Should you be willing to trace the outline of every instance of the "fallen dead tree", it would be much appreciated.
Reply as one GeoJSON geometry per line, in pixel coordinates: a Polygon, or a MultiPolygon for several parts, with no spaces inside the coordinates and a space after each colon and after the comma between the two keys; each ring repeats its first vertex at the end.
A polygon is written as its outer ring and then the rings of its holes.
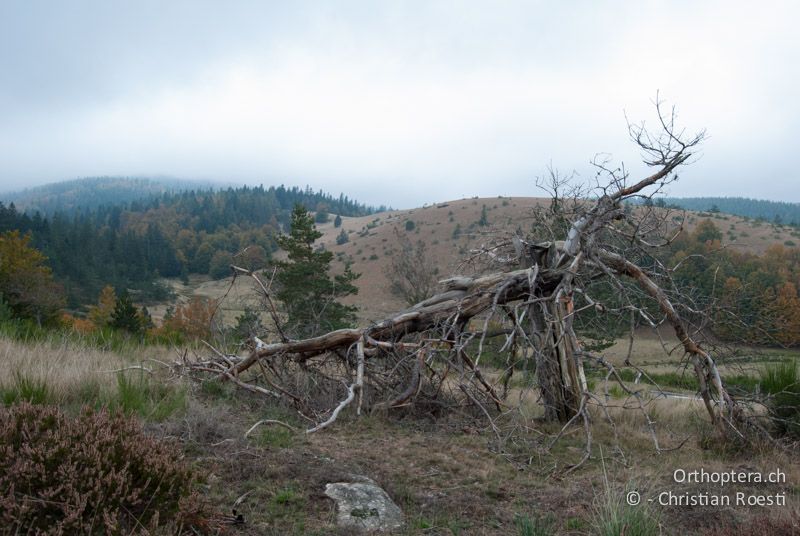
{"type": "MultiPolygon", "coordinates": [[[[634,262],[643,248],[652,248],[654,238],[669,228],[650,210],[633,211],[624,205],[630,200],[650,196],[676,178],[676,170],[690,161],[704,133],[688,138],[674,127],[675,112],[665,114],[658,102],[659,135],[653,136],[641,126],[630,125],[631,136],[645,155],[645,163],[656,171],[634,183],[623,169],[611,169],[603,162],[595,164],[606,179],[593,201],[576,191],[566,198],[558,190],[564,183],[555,174],[551,178],[553,204],[537,221],[539,235],[548,235],[549,241],[515,234],[486,247],[480,253],[505,270],[471,277],[459,276],[441,281],[441,293],[369,326],[334,331],[302,340],[291,340],[280,327],[280,317],[271,299],[269,285],[256,273],[234,266],[234,275],[254,277],[277,327],[278,341],[266,342],[254,337],[249,355],[242,357],[220,353],[191,364],[193,371],[208,374],[261,394],[290,401],[310,423],[307,432],[316,432],[334,423],[344,408],[355,403],[357,413],[417,407],[433,413],[456,405],[473,407],[488,419],[499,438],[492,418],[510,408],[505,396],[514,367],[535,369],[538,393],[546,420],[569,424],[582,419],[587,433],[587,458],[592,447],[588,403],[599,398],[588,390],[583,361],[598,361],[624,386],[609,362],[583,348],[574,326],[575,316],[586,310],[613,312],[589,295],[585,286],[603,277],[623,293],[639,292],[639,297],[627,299],[614,312],[644,318],[652,325],[667,324],[672,328],[698,380],[700,394],[710,419],[723,435],[740,434],[741,408],[728,392],[711,354],[695,339],[700,331],[692,328],[674,300],[682,294],[668,293],[658,281],[669,281],[669,269],[656,264],[646,269],[634,262]],[[487,336],[505,335],[503,350],[522,357],[512,359],[501,376],[486,377],[480,363],[487,336]],[[499,319],[507,328],[493,331],[489,323],[499,319]],[[662,320],[653,320],[654,309],[662,320]],[[645,298],[653,307],[641,305],[645,298]]],[[[639,400],[648,423],[653,424],[639,400]]]]}

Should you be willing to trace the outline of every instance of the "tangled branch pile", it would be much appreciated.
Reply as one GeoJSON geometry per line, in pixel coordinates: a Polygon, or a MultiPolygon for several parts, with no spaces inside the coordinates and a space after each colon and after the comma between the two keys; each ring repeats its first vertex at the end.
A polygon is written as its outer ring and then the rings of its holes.
{"type": "MultiPolygon", "coordinates": [[[[630,208],[628,201],[651,197],[677,177],[676,170],[690,161],[705,134],[688,137],[675,127],[676,111],[665,112],[657,102],[659,134],[651,135],[643,125],[629,125],[631,137],[645,156],[644,163],[655,171],[638,181],[631,181],[625,168],[612,169],[604,160],[595,162],[601,180],[593,191],[572,190],[567,197],[561,191],[567,182],[553,172],[548,185],[553,203],[535,216],[532,236],[517,234],[486,245],[480,253],[495,271],[472,277],[454,277],[441,281],[442,292],[379,322],[358,329],[339,329],[314,337],[291,340],[278,328],[279,341],[266,343],[254,337],[248,357],[220,353],[191,364],[192,370],[232,381],[245,389],[290,401],[309,422],[308,433],[331,425],[343,408],[355,402],[356,413],[413,406],[434,412],[457,405],[472,406],[493,424],[492,416],[507,409],[508,382],[515,369],[536,370],[538,396],[547,420],[570,424],[582,418],[589,436],[588,403],[597,398],[587,387],[583,362],[591,360],[607,368],[609,376],[623,382],[605,358],[588,350],[575,331],[583,316],[611,315],[644,321],[654,327],[663,324],[671,327],[699,383],[699,394],[713,423],[724,434],[739,434],[742,411],[725,386],[713,357],[698,341],[706,318],[692,306],[689,294],[670,286],[670,268],[661,265],[651,253],[658,239],[675,230],[665,216],[648,208],[630,208]],[[481,371],[481,359],[486,338],[499,335],[506,336],[502,349],[511,355],[503,372],[489,377],[481,371]],[[601,300],[591,294],[599,280],[613,291],[601,300]],[[499,322],[502,329],[489,329],[499,322]]],[[[271,300],[269,285],[256,273],[233,266],[235,274],[255,277],[277,326],[280,318],[271,300]]]]}

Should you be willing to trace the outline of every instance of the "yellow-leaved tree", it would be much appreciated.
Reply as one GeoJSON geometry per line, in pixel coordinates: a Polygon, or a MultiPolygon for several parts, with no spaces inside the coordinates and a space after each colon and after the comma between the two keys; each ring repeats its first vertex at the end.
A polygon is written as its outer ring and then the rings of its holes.
{"type": "Polygon", "coordinates": [[[106,285],[102,290],[99,296],[97,305],[91,307],[88,316],[94,325],[101,328],[110,325],[117,301],[116,293],[114,287],[110,285],[106,285]]]}
{"type": "Polygon", "coordinates": [[[41,252],[30,246],[30,234],[22,235],[16,230],[0,234],[0,295],[14,317],[32,319],[41,325],[56,319],[65,302],[63,288],[54,281],[51,269],[45,264],[47,259],[41,252]]]}

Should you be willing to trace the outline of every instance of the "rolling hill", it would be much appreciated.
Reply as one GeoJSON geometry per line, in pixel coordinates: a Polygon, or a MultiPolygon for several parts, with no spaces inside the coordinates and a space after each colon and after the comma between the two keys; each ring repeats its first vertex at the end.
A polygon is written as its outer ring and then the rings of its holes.
{"type": "Polygon", "coordinates": [[[205,190],[220,187],[221,184],[204,181],[181,180],[165,178],[158,179],[131,177],[90,177],[59,182],[25,189],[20,191],[3,193],[2,198],[5,203],[14,203],[18,210],[32,214],[39,212],[43,215],[50,215],[56,212],[70,214],[79,209],[83,211],[93,210],[101,206],[123,205],[167,193],[175,193],[194,189],[205,190]]]}
{"type": "MultiPolygon", "coordinates": [[[[526,197],[497,197],[464,199],[424,206],[416,209],[390,211],[361,217],[343,217],[341,229],[331,222],[317,225],[323,235],[319,242],[335,254],[335,264],[341,269],[345,261],[352,261],[354,271],[363,274],[356,282],[360,293],[347,301],[359,305],[363,321],[374,320],[405,307],[404,302],[390,292],[386,270],[391,264],[392,255],[398,251],[396,233],[407,234],[412,242],[423,240],[443,279],[450,275],[467,273],[471,268],[463,263],[470,251],[493,235],[509,233],[518,228],[527,229],[531,224],[531,207],[537,204],[549,203],[549,199],[526,197]],[[342,229],[348,234],[349,242],[338,245],[336,239],[342,229]],[[488,226],[478,225],[485,207],[488,226]],[[407,230],[408,221],[413,222],[413,229],[407,230]]],[[[771,245],[782,244],[789,249],[800,246],[800,229],[751,220],[729,214],[687,212],[686,227],[690,231],[706,219],[712,221],[723,234],[723,245],[734,250],[762,255],[771,245]]],[[[210,297],[220,297],[230,290],[230,278],[214,281],[197,276],[188,287],[174,281],[173,288],[183,300],[194,294],[210,297]]],[[[239,281],[222,308],[230,310],[226,316],[229,321],[242,309],[237,300],[248,298],[250,290],[248,282],[239,281]]]]}

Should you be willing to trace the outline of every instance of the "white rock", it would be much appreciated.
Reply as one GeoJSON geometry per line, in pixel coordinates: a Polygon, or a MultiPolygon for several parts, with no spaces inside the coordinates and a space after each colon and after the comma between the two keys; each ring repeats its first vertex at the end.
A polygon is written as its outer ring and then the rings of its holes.
{"type": "Polygon", "coordinates": [[[340,527],[351,528],[356,528],[366,531],[381,531],[392,530],[402,527],[404,523],[404,516],[399,507],[395,504],[384,490],[368,479],[358,479],[364,481],[351,483],[330,483],[326,485],[325,494],[330,497],[336,502],[337,514],[337,523],[340,527]]]}

